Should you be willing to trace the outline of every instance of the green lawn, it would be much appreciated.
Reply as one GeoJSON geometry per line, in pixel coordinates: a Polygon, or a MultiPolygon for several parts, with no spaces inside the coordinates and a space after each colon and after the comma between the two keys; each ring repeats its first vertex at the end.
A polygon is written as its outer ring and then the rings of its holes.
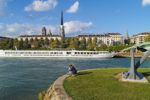
{"type": "MultiPolygon", "coordinates": [[[[66,79],[64,83],[64,87],[67,92],[73,99],[74,100],[150,100],[150,83],[145,84],[141,83],[130,83],[120,82],[114,77],[119,73],[125,71],[127,71],[127,69],[96,69],[98,70],[94,70],[84,71],[80,73],[81,74],[74,77],[70,77],[66,79]]],[[[146,79],[150,80],[150,69],[140,69],[139,71],[143,73],[148,78],[146,79]]]]}

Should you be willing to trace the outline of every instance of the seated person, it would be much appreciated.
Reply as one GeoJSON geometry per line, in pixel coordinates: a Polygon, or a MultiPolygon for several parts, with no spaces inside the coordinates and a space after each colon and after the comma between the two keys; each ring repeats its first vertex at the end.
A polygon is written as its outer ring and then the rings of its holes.
{"type": "Polygon", "coordinates": [[[76,69],[73,65],[69,65],[69,69],[67,70],[69,70],[69,74],[73,75],[77,74],[77,70],[76,69]]]}

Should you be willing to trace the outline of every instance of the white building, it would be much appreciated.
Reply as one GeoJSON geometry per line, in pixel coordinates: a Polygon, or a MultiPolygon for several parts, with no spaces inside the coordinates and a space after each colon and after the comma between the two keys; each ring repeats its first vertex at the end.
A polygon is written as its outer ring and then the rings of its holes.
{"type": "Polygon", "coordinates": [[[144,32],[146,33],[140,33],[136,35],[134,35],[130,38],[130,42],[134,44],[138,44],[143,43],[145,39],[150,33],[148,32],[144,32]]]}
{"type": "Polygon", "coordinates": [[[111,45],[119,44],[123,42],[123,38],[121,34],[119,33],[106,33],[106,34],[92,35],[79,35],[78,37],[80,41],[84,36],[86,40],[87,41],[89,37],[93,40],[96,36],[97,40],[97,44],[100,45],[102,44],[111,45]]]}
{"type": "Polygon", "coordinates": [[[54,39],[54,41],[57,37],[58,40],[61,40],[61,36],[57,35],[51,35],[53,36],[49,35],[22,35],[16,38],[20,41],[22,39],[24,42],[27,38],[30,42],[31,39],[35,40],[36,39],[40,40],[42,38],[44,41],[47,37],[48,40],[54,39]]]}

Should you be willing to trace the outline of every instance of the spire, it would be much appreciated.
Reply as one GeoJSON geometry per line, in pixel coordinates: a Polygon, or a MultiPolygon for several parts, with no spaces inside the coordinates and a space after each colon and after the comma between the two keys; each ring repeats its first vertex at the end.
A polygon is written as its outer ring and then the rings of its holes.
{"type": "Polygon", "coordinates": [[[62,39],[63,42],[65,39],[65,33],[64,24],[63,15],[63,11],[61,11],[61,20],[60,31],[60,35],[62,39]]]}
{"type": "Polygon", "coordinates": [[[61,25],[63,25],[64,24],[63,19],[63,11],[61,11],[61,25]]]}

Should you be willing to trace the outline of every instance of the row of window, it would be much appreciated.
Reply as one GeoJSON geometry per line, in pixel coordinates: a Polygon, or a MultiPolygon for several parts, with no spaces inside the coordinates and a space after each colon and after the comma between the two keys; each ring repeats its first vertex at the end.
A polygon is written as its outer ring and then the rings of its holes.
{"type": "Polygon", "coordinates": [[[85,55],[94,54],[104,54],[108,52],[75,52],[75,54],[87,54],[85,55]]]}
{"type": "Polygon", "coordinates": [[[34,54],[63,54],[63,52],[5,52],[5,54],[31,54],[29,55],[34,54]]]}
{"type": "MultiPolygon", "coordinates": [[[[63,52],[5,52],[5,54],[22,54],[35,55],[40,55],[38,54],[43,55],[63,55],[63,52]]],[[[105,54],[108,52],[76,52],[73,54],[82,54],[86,55],[95,54],[93,55],[100,54],[105,54]]],[[[67,55],[72,54],[72,52],[68,52],[65,54],[69,54],[67,55]]]]}

